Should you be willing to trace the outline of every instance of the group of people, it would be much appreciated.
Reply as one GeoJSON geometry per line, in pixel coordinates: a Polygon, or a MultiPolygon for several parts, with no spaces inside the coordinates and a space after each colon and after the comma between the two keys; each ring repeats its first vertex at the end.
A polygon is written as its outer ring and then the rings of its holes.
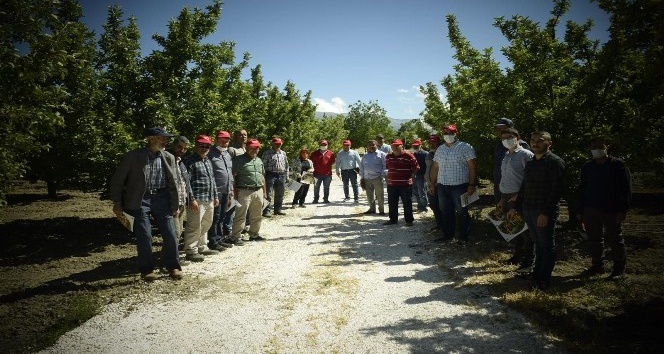
{"type": "MultiPolygon", "coordinates": [[[[365,190],[369,209],[362,213],[386,215],[384,196],[387,191],[388,211],[386,225],[397,225],[399,206],[401,202],[406,227],[414,224],[414,213],[433,212],[435,224],[430,231],[436,234],[435,242],[449,242],[455,238],[462,247],[469,241],[471,224],[467,205],[462,204],[462,196],[475,194],[478,185],[477,158],[474,147],[458,138],[459,131],[454,124],[442,127],[442,137],[434,133],[426,139],[430,150],[423,149],[420,138],[411,142],[413,153],[406,150],[402,140],[394,139],[388,145],[381,134],[367,142],[362,156],[352,148],[352,141],[344,140],[342,149],[335,154],[325,139],[318,142],[318,149],[310,153],[306,147],[290,162],[282,149],[283,139],[273,136],[269,148],[258,158],[261,142],[249,138],[245,130],[236,131],[234,145],[230,147],[231,133],[219,130],[214,138],[201,134],[195,138],[192,154],[186,154],[191,142],[185,136],[174,136],[159,127],[145,130],[147,146],[127,152],[110,182],[114,213],[120,217],[127,214],[133,218],[133,231],[137,238],[138,264],[142,278],[151,281],[158,278],[152,254],[151,218],[153,218],[163,238],[163,266],[174,280],[182,278],[182,262],[202,262],[205,257],[249,241],[263,241],[260,231],[262,219],[285,214],[283,198],[290,179],[299,182],[300,187],[294,194],[291,206],[304,208],[310,185],[314,185],[312,204],[328,203],[333,170],[343,183],[344,202],[359,203],[359,188],[365,190]],[[181,240],[184,259],[179,258],[178,246],[181,240]],[[174,138],[171,149],[165,150],[169,138],[174,138]]],[[[546,131],[531,132],[529,145],[521,139],[511,120],[501,117],[495,126],[500,141],[495,146],[493,180],[496,203],[508,221],[520,213],[529,229],[515,239],[514,256],[508,261],[519,266],[518,271],[533,276],[535,289],[547,289],[555,262],[555,228],[563,186],[565,163],[550,151],[553,137],[546,131]]],[[[587,232],[591,244],[592,266],[586,271],[591,274],[604,273],[604,237],[611,244],[614,263],[611,278],[624,275],[626,258],[620,226],[625,217],[631,193],[631,178],[623,160],[607,155],[608,142],[596,136],[590,143],[593,159],[582,167],[578,217],[587,232]]]]}

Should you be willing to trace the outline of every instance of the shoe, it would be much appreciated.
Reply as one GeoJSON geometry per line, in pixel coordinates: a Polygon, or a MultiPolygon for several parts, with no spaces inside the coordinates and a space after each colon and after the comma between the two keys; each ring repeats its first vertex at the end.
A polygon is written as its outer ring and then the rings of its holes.
{"type": "Polygon", "coordinates": [[[301,208],[305,208],[307,207],[303,204],[299,204],[299,207],[301,208]]]}
{"type": "Polygon", "coordinates": [[[244,241],[240,238],[232,238],[227,241],[229,242],[235,246],[241,246],[245,245],[244,241]]]}
{"type": "Polygon", "coordinates": [[[201,252],[199,252],[203,255],[216,255],[220,254],[220,251],[212,249],[207,249],[201,252]]]}
{"type": "Polygon", "coordinates": [[[268,213],[264,213],[263,212],[262,217],[267,218],[271,218],[272,216],[272,214],[268,213]]]}
{"type": "Polygon", "coordinates": [[[215,244],[210,247],[211,250],[215,250],[220,252],[225,251],[228,247],[223,246],[221,242],[216,244],[215,244]]]}
{"type": "Polygon", "coordinates": [[[519,267],[516,270],[517,273],[530,273],[532,270],[532,263],[523,262],[525,263],[521,263],[519,267]]]}
{"type": "Polygon", "coordinates": [[[226,237],[224,237],[220,243],[223,247],[227,248],[231,248],[233,247],[233,243],[231,238],[228,236],[226,237]]]}
{"type": "Polygon", "coordinates": [[[607,280],[617,280],[621,279],[625,277],[625,275],[624,271],[621,271],[613,270],[609,276],[608,275],[607,280]]]}
{"type": "Polygon", "coordinates": [[[549,284],[543,281],[538,281],[531,285],[531,289],[534,291],[540,290],[538,291],[547,291],[549,288],[549,284]]]}
{"type": "Polygon", "coordinates": [[[248,228],[246,226],[241,232],[241,234],[246,234],[248,232],[248,228]]]}
{"type": "Polygon", "coordinates": [[[592,266],[588,268],[583,271],[583,274],[587,276],[591,276],[603,274],[605,273],[603,266],[597,265],[592,265],[592,266]]]}
{"type": "Polygon", "coordinates": [[[332,203],[328,200],[324,200],[323,203],[330,204],[328,203],[332,203]]]}
{"type": "Polygon", "coordinates": [[[297,204],[298,203],[291,203],[291,208],[295,208],[297,204]]]}
{"type": "Polygon", "coordinates": [[[456,244],[461,247],[465,247],[467,245],[467,241],[463,240],[457,240],[456,244]]]}
{"type": "Polygon", "coordinates": [[[179,280],[183,278],[183,274],[181,270],[179,269],[172,269],[169,271],[169,275],[172,279],[177,280],[179,280]]]}
{"type": "Polygon", "coordinates": [[[343,200],[343,202],[349,201],[351,199],[349,197],[345,197],[343,200]]]}
{"type": "Polygon", "coordinates": [[[378,213],[380,214],[379,215],[383,216],[387,214],[383,211],[382,211],[378,213]]]}
{"type": "Polygon", "coordinates": [[[505,264],[508,265],[519,265],[522,263],[520,259],[518,257],[514,256],[513,256],[508,259],[502,262],[505,264]]]}
{"type": "Polygon", "coordinates": [[[254,236],[250,237],[250,241],[266,241],[266,239],[258,235],[256,236],[254,236]]]}
{"type": "Polygon", "coordinates": [[[286,213],[282,211],[277,211],[279,212],[274,212],[274,215],[286,215],[286,213]]]}
{"type": "Polygon", "coordinates": [[[362,213],[363,214],[367,215],[370,214],[376,214],[376,211],[375,210],[371,211],[373,210],[368,210],[362,213]]]}
{"type": "Polygon", "coordinates": [[[149,282],[155,281],[158,277],[157,273],[156,273],[153,271],[146,273],[141,273],[141,277],[144,281],[149,282]]]}
{"type": "Polygon", "coordinates": [[[318,200],[314,200],[313,199],[312,204],[318,204],[318,200]]]}
{"type": "Polygon", "coordinates": [[[354,199],[353,205],[354,204],[359,204],[359,200],[358,199],[354,199]]]}
{"type": "Polygon", "coordinates": [[[393,221],[389,220],[385,222],[384,221],[383,225],[394,225],[399,223],[397,221],[393,221]]]}
{"type": "Polygon", "coordinates": [[[413,225],[413,222],[407,222],[406,221],[405,226],[410,227],[414,226],[413,225]]]}
{"type": "Polygon", "coordinates": [[[203,262],[204,260],[204,256],[200,254],[196,253],[197,254],[187,254],[186,256],[186,260],[188,260],[192,262],[203,262]]]}

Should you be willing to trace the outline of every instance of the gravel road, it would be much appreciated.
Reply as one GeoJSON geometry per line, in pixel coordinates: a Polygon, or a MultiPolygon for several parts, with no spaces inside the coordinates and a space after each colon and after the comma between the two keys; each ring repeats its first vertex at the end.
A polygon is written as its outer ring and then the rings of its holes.
{"type": "Polygon", "coordinates": [[[541,333],[521,316],[502,305],[480,286],[456,288],[450,274],[436,266],[437,246],[425,232],[431,226],[430,215],[417,215],[414,227],[406,227],[401,217],[399,225],[383,226],[386,217],[361,215],[367,206],[363,195],[359,205],[344,202],[341,181],[333,179],[331,204],[307,204],[307,208],[286,209],[287,215],[264,220],[261,235],[269,239],[264,242],[252,242],[183,268],[186,278],[176,283],[165,277],[143,287],[139,293],[127,295],[124,300],[105,306],[100,314],[61,337],[57,343],[42,353],[554,353],[563,352],[552,339],[541,333]]]}

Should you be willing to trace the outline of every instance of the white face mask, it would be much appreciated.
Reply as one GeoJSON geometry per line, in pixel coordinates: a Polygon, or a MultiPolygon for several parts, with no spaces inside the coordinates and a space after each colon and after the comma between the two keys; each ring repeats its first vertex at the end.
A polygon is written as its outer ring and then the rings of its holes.
{"type": "Polygon", "coordinates": [[[319,146],[319,149],[322,151],[326,151],[328,147],[326,146],[319,146]]]}
{"type": "Polygon", "coordinates": [[[602,149],[592,149],[591,152],[593,159],[602,158],[607,156],[607,154],[606,150],[602,149]]]}
{"type": "Polygon", "coordinates": [[[509,138],[511,139],[506,139],[502,140],[502,143],[505,148],[510,149],[514,148],[517,144],[517,140],[514,138],[509,138]]]}
{"type": "Polygon", "coordinates": [[[444,139],[446,143],[450,144],[454,142],[455,142],[456,138],[456,134],[445,134],[444,136],[443,134],[443,139],[444,139]]]}

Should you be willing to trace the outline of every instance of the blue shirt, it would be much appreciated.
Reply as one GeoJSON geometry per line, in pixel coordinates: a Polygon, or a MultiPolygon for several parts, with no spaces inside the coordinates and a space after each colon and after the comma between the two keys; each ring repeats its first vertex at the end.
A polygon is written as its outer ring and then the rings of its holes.
{"type": "Polygon", "coordinates": [[[339,151],[337,155],[335,164],[336,168],[337,175],[341,170],[346,170],[358,168],[360,165],[360,158],[358,153],[354,150],[350,149],[348,152],[344,150],[339,151]]]}
{"type": "Polygon", "coordinates": [[[382,178],[386,176],[386,154],[378,149],[376,152],[368,152],[362,157],[360,165],[360,175],[362,179],[371,179],[382,178]]]}
{"type": "Polygon", "coordinates": [[[506,194],[518,193],[524,176],[526,163],[532,159],[534,155],[531,151],[527,150],[518,145],[514,152],[507,152],[502,161],[501,166],[501,176],[499,187],[500,192],[506,194]]]}
{"type": "Polygon", "coordinates": [[[223,151],[218,147],[216,146],[211,148],[208,157],[212,163],[217,191],[223,194],[229,194],[232,189],[233,184],[232,165],[232,157],[227,149],[223,151]]]}

